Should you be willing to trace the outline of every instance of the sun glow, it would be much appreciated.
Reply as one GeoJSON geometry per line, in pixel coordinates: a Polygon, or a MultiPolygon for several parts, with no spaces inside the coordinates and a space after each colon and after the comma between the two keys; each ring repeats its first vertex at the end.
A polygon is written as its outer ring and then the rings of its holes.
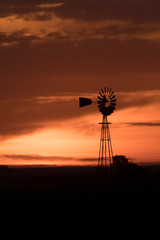
{"type": "MultiPolygon", "coordinates": [[[[83,116],[78,119],[66,120],[64,121],[56,127],[52,128],[57,124],[53,123],[48,123],[49,128],[47,128],[32,134],[24,135],[9,139],[2,142],[0,148],[1,154],[9,154],[34,155],[36,154],[48,157],[51,156],[72,157],[77,159],[80,158],[98,158],[100,134],[100,125],[98,124],[101,120],[101,113],[94,113],[83,116]]],[[[115,111],[114,116],[112,115],[108,118],[111,123],[110,129],[112,138],[113,152],[114,154],[121,154],[126,155],[136,161],[140,161],[150,159],[159,160],[160,151],[159,148],[159,126],[150,126],[142,125],[150,115],[149,113],[152,112],[152,116],[150,119],[152,122],[157,121],[159,117],[159,113],[157,113],[157,106],[150,105],[139,109],[137,107],[127,108],[123,110],[115,111]]],[[[67,160],[66,158],[65,160],[58,163],[59,164],[66,164],[67,160]]],[[[77,164],[81,164],[84,165],[85,163],[77,160],[77,164]]],[[[46,163],[48,160],[41,159],[40,162],[46,163]]],[[[31,162],[34,163],[35,159],[31,162]]]]}

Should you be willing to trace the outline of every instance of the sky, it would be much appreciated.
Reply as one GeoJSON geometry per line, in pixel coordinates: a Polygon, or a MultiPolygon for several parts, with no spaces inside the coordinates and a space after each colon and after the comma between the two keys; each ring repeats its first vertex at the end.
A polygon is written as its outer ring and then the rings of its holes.
{"type": "Polygon", "coordinates": [[[160,4],[159,0],[66,0],[62,1],[44,0],[0,0],[0,114],[0,164],[30,164],[37,163],[62,164],[66,165],[70,163],[83,165],[91,162],[90,158],[96,159],[98,157],[100,136],[100,123],[103,118],[95,103],[84,108],[79,108],[78,100],[79,96],[88,97],[96,101],[99,90],[105,86],[114,89],[117,99],[117,107],[113,114],[109,116],[111,135],[114,155],[124,155],[136,162],[156,162],[160,160],[160,69],[160,4]]]}

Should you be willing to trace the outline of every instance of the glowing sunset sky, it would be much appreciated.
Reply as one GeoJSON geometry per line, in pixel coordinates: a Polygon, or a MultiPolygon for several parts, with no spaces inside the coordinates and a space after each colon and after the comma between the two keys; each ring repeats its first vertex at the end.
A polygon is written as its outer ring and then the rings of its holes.
{"type": "Polygon", "coordinates": [[[100,131],[100,122],[102,117],[95,103],[80,110],[78,103],[78,96],[90,97],[96,101],[99,90],[105,86],[109,86],[115,90],[117,98],[117,110],[110,116],[112,141],[114,154],[122,154],[132,158],[135,162],[142,161],[160,161],[160,155],[160,25],[160,0],[66,0],[62,1],[44,0],[0,0],[0,70],[1,75],[0,84],[0,158],[1,164],[54,163],[58,159],[60,164],[66,164],[71,160],[82,158],[78,163],[83,165],[89,162],[88,158],[98,158],[100,131]]]}

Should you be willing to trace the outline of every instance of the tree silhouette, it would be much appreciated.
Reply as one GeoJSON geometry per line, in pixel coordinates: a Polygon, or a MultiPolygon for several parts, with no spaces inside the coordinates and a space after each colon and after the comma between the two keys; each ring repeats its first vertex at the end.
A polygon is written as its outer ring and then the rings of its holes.
{"type": "Polygon", "coordinates": [[[123,167],[124,165],[124,167],[132,163],[129,163],[129,160],[126,156],[122,155],[115,155],[113,158],[113,166],[116,167],[123,167]]]}
{"type": "Polygon", "coordinates": [[[144,168],[134,163],[128,161],[130,160],[126,157],[127,156],[122,155],[115,155],[113,158],[113,162],[112,167],[113,165],[114,175],[115,173],[118,178],[118,175],[121,179],[129,181],[143,180],[147,180],[145,179],[148,178],[148,171],[144,168]]]}

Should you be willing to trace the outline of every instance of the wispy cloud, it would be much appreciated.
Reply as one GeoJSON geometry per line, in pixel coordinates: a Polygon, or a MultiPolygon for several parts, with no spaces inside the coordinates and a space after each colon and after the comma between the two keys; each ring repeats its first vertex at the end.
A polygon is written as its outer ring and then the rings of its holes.
{"type": "Polygon", "coordinates": [[[160,104],[160,91],[158,90],[151,90],[147,91],[143,91],[127,92],[120,92],[116,95],[118,95],[118,106],[120,110],[125,109],[123,108],[138,107],[143,107],[143,106],[160,104]]]}
{"type": "Polygon", "coordinates": [[[141,126],[144,127],[142,126],[147,127],[156,127],[160,126],[160,122],[131,122],[129,123],[125,123],[132,126],[141,126]]]}
{"type": "Polygon", "coordinates": [[[60,18],[53,13],[48,15],[43,12],[36,13],[26,14],[21,18],[16,15],[3,18],[0,19],[0,30],[2,35],[9,36],[15,35],[15,38],[18,32],[17,40],[18,40],[20,31],[21,33],[21,37],[25,38],[30,36],[35,37],[40,41],[41,40],[49,41],[52,40],[59,40],[59,38],[63,37],[69,40],[74,41],[80,41],[88,39],[98,39],[105,38],[106,33],[111,27],[121,29],[128,25],[128,22],[124,21],[116,20],[108,20],[97,22],[90,22],[74,19],[66,19],[60,18]]]}
{"type": "Polygon", "coordinates": [[[46,13],[42,11],[38,11],[40,12],[25,14],[21,18],[17,15],[13,15],[5,18],[0,18],[0,28],[1,36],[8,38],[8,42],[4,41],[2,37],[0,37],[1,46],[11,46],[10,42],[14,37],[14,42],[20,42],[22,38],[29,43],[35,43],[39,42],[43,43],[49,41],[53,41],[66,40],[75,42],[89,40],[87,39],[108,40],[126,41],[135,39],[156,42],[160,42],[160,22],[158,23],[136,24],[130,21],[123,20],[109,19],[101,21],[88,21],[77,19],[61,18],[53,13],[46,13]]]}
{"type": "Polygon", "coordinates": [[[145,40],[151,42],[159,42],[160,40],[160,30],[159,32],[160,26],[160,22],[155,22],[143,23],[139,23],[129,22],[131,23],[127,25],[122,29],[116,29],[115,31],[111,31],[109,37],[111,39],[116,39],[121,41],[132,40],[132,39],[145,40]]]}
{"type": "Polygon", "coordinates": [[[54,156],[35,155],[33,154],[29,155],[9,154],[3,154],[1,155],[0,156],[0,161],[2,166],[2,164],[9,165],[43,165],[60,166],[64,166],[71,165],[69,166],[86,165],[97,165],[97,158],[78,158],[72,157],[54,156]]]}
{"type": "Polygon", "coordinates": [[[46,3],[38,5],[37,6],[37,7],[41,8],[45,8],[43,9],[48,8],[46,9],[51,8],[56,8],[64,5],[64,2],[60,2],[62,3],[52,3],[48,4],[50,3],[46,3]]]}
{"type": "Polygon", "coordinates": [[[0,158],[6,158],[14,160],[14,159],[19,160],[19,159],[22,160],[32,161],[35,160],[43,160],[54,161],[56,160],[61,161],[67,160],[71,160],[75,159],[71,157],[53,156],[49,156],[35,155],[27,155],[11,154],[3,154],[5,155],[0,155],[0,158]]]}
{"type": "Polygon", "coordinates": [[[0,43],[0,47],[11,47],[16,45],[20,43],[17,41],[13,41],[11,42],[4,42],[0,43]]]}
{"type": "MultiPolygon", "coordinates": [[[[29,41],[27,43],[32,43],[61,40],[78,41],[84,41],[90,39],[96,39],[100,40],[105,39],[114,39],[118,41],[126,41],[134,39],[160,42],[160,20],[158,17],[155,22],[153,18],[153,13],[151,16],[148,14],[143,21],[143,14],[139,14],[139,13],[132,15],[133,9],[142,8],[145,3],[138,4],[138,1],[130,1],[129,5],[127,1],[116,1],[119,7],[124,2],[127,10],[129,11],[120,10],[122,11],[115,11],[115,1],[111,0],[106,2],[101,0],[99,5],[93,1],[92,6],[90,1],[79,1],[75,5],[75,1],[66,1],[54,3],[50,3],[43,1],[38,1],[37,4],[30,1],[19,6],[18,0],[8,7],[5,2],[2,1],[1,6],[6,14],[0,18],[0,33],[6,36],[10,35],[10,37],[17,36],[17,41],[19,41],[19,36],[16,34],[21,31],[21,37],[29,41]],[[31,38],[27,38],[28,36],[36,38],[36,40],[31,38]],[[120,17],[116,17],[119,13],[120,17]],[[137,19],[134,18],[136,14],[137,19]],[[128,15],[125,14],[128,12],[128,15]]],[[[156,4],[152,4],[153,9],[148,9],[152,12],[157,10],[158,0],[156,4]]],[[[2,42],[0,46],[11,46],[10,42],[2,42]]],[[[147,1],[147,7],[150,1],[147,1]]]]}

